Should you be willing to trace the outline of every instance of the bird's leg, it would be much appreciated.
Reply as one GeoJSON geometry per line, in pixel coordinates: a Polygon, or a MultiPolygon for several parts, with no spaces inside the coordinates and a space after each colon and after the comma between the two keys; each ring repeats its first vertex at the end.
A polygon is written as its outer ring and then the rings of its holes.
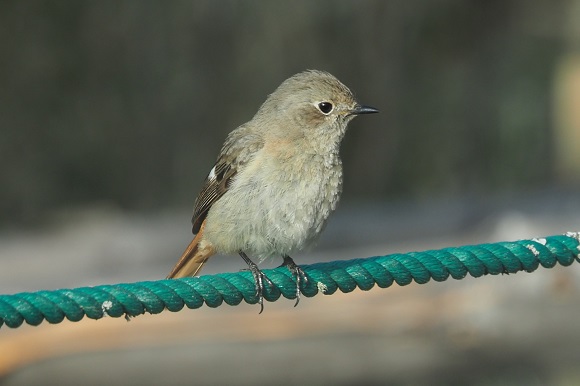
{"type": "Polygon", "coordinates": [[[296,280],[296,302],[294,306],[296,307],[300,300],[300,296],[301,290],[300,292],[301,283],[308,284],[308,278],[303,270],[295,263],[291,257],[287,255],[283,255],[284,262],[281,266],[285,266],[288,268],[292,275],[296,280]]]}
{"type": "Polygon", "coordinates": [[[271,288],[273,284],[270,280],[258,267],[255,263],[251,261],[249,257],[243,252],[239,250],[239,255],[241,256],[248,266],[248,268],[254,277],[256,290],[256,295],[261,308],[260,313],[261,314],[264,308],[263,303],[263,298],[264,282],[268,283],[271,288]]]}

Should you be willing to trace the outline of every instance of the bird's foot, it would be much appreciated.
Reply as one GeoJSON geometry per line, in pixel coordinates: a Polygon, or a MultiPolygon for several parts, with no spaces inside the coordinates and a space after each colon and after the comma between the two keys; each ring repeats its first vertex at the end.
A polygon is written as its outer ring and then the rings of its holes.
{"type": "Polygon", "coordinates": [[[274,287],[274,285],[270,279],[261,271],[255,263],[251,261],[245,253],[240,251],[239,253],[240,255],[248,265],[248,269],[252,274],[255,282],[256,294],[260,306],[260,310],[259,315],[263,312],[264,307],[263,303],[264,299],[263,295],[264,289],[264,283],[267,283],[270,288],[274,287]]]}
{"type": "Polygon", "coordinates": [[[304,271],[296,264],[290,256],[284,254],[283,258],[284,260],[281,266],[287,267],[296,281],[296,301],[294,307],[296,307],[300,300],[301,290],[300,292],[301,283],[308,284],[308,278],[304,271]]]}

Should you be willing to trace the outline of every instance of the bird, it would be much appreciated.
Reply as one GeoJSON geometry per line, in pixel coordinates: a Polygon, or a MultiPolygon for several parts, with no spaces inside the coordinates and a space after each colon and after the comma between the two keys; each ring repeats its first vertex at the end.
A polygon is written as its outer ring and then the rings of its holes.
{"type": "Polygon", "coordinates": [[[328,72],[317,70],[305,70],[286,79],[266,99],[252,119],[236,128],[227,136],[215,163],[205,180],[195,202],[192,220],[193,239],[167,277],[173,279],[198,275],[204,264],[215,254],[240,255],[253,275],[260,312],[264,309],[263,300],[264,286],[273,284],[248,255],[261,261],[274,256],[282,256],[283,263],[296,281],[295,306],[299,303],[302,283],[308,283],[308,276],[289,256],[313,244],[325,227],[329,216],[335,210],[342,191],[343,179],[342,163],[339,150],[349,122],[357,115],[379,113],[376,108],[359,104],[350,89],[328,72]]]}

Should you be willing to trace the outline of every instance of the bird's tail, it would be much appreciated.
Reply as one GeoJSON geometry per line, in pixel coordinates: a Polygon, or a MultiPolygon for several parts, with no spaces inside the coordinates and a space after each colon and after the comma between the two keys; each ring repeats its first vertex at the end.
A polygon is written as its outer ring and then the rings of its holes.
{"type": "Polygon", "coordinates": [[[168,279],[185,277],[197,275],[207,261],[215,252],[213,248],[205,243],[201,242],[205,223],[204,225],[203,223],[198,233],[190,243],[175,266],[167,277],[168,279]]]}

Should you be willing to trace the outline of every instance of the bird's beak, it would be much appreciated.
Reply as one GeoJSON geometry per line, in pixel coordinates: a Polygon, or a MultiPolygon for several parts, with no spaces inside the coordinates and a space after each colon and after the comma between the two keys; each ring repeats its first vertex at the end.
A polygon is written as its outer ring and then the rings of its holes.
{"type": "Polygon", "coordinates": [[[357,105],[351,110],[349,115],[354,115],[367,114],[378,113],[379,111],[378,109],[368,106],[361,105],[357,105]]]}

